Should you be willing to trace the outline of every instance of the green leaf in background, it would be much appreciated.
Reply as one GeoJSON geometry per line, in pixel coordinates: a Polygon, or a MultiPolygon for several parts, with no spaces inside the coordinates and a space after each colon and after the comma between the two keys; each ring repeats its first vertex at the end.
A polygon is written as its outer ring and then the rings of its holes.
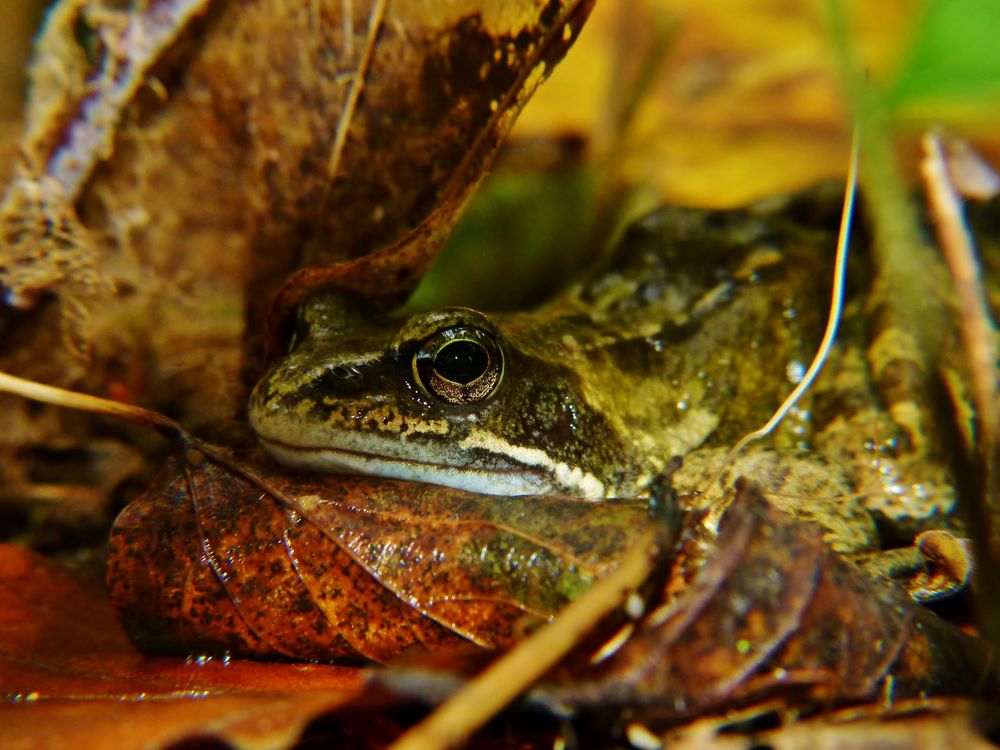
{"type": "Polygon", "coordinates": [[[888,92],[888,101],[894,107],[924,103],[929,100],[966,103],[991,104],[1000,109],[1000,0],[931,0],[915,30],[914,43],[908,63],[901,71],[895,86],[888,92]]]}
{"type": "Polygon", "coordinates": [[[448,305],[465,305],[491,311],[521,309],[537,304],[579,276],[591,260],[582,248],[586,249],[595,189],[595,177],[591,169],[577,166],[562,169],[537,171],[499,168],[485,183],[468,208],[448,244],[418,288],[407,306],[412,312],[448,305]]]}

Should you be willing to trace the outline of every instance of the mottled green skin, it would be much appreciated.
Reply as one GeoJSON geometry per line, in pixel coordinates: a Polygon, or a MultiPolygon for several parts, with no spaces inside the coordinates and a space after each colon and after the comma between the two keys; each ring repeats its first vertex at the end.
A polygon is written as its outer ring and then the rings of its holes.
{"type": "MultiPolygon", "coordinates": [[[[310,469],[345,470],[412,478],[498,494],[558,491],[593,499],[642,496],[675,455],[685,457],[685,468],[677,477],[682,489],[712,498],[705,485],[723,468],[724,449],[764,422],[792,388],[788,373],[809,364],[820,338],[828,301],[837,206],[809,197],[746,211],[659,210],[633,227],[603,270],[534,311],[490,315],[458,307],[402,319],[366,307],[365,302],[334,294],[315,298],[301,311],[301,333],[291,352],[258,384],[250,403],[251,424],[266,446],[281,462],[310,469]],[[435,331],[461,321],[495,332],[505,354],[504,378],[494,394],[476,404],[456,406],[428,396],[414,382],[411,364],[414,350],[435,331]],[[325,447],[349,451],[349,466],[320,454],[325,447]]],[[[867,373],[854,373],[861,349],[844,342],[817,388],[814,409],[827,412],[823,424],[803,411],[789,419],[767,448],[748,450],[729,468],[728,481],[744,472],[786,501],[785,507],[826,527],[841,550],[863,550],[875,545],[875,527],[863,505],[868,492],[887,494],[863,447],[873,429],[883,441],[898,431],[879,404],[867,373]],[[830,448],[821,457],[807,452],[821,442],[830,448]],[[852,418],[867,434],[843,428],[852,418]]],[[[848,322],[844,336],[865,334],[848,322]]]]}

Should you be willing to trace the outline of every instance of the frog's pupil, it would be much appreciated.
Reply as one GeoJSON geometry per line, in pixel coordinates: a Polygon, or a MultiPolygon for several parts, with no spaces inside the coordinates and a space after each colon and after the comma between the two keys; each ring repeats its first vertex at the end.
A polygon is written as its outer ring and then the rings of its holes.
{"type": "Polygon", "coordinates": [[[468,340],[459,340],[450,342],[440,349],[434,358],[434,368],[440,376],[452,382],[464,385],[474,381],[485,373],[489,365],[489,354],[482,345],[468,340]]]}

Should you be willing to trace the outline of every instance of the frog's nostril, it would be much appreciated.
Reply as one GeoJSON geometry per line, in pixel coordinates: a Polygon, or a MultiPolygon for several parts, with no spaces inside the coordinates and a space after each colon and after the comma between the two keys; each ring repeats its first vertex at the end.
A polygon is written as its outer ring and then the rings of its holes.
{"type": "Polygon", "coordinates": [[[333,376],[341,380],[355,380],[361,377],[361,372],[359,368],[353,366],[340,364],[332,367],[330,371],[333,376]]]}

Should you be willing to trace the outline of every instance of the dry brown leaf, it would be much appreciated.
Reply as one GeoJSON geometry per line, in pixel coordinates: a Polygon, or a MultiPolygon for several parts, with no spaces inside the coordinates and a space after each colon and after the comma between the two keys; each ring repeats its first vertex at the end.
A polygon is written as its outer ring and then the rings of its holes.
{"type": "Polygon", "coordinates": [[[672,750],[746,750],[748,746],[781,750],[884,750],[888,748],[908,748],[912,750],[948,750],[959,747],[969,750],[992,750],[995,746],[977,730],[968,704],[961,702],[945,702],[908,710],[904,705],[891,712],[876,712],[874,716],[864,710],[850,709],[765,731],[753,732],[750,738],[741,733],[719,731],[753,715],[731,716],[728,721],[715,718],[703,720],[666,733],[662,738],[664,745],[672,750]]]}
{"type": "MultiPolygon", "coordinates": [[[[896,701],[937,696],[998,697],[1000,683],[994,654],[983,640],[971,637],[912,602],[900,589],[868,578],[829,549],[814,526],[795,521],[768,503],[755,487],[743,482],[721,521],[719,539],[706,554],[676,555],[668,576],[662,569],[653,577],[663,582],[630,622],[619,617],[604,626],[604,638],[594,633],[528,692],[528,699],[560,712],[575,711],[585,721],[607,712],[653,726],[675,725],[709,714],[762,704],[763,710],[814,712],[845,704],[868,703],[874,712],[888,712],[896,701]]],[[[381,682],[415,696],[425,693],[448,694],[481,666],[481,656],[439,660],[379,676],[381,682]]]]}
{"type": "Polygon", "coordinates": [[[787,707],[799,704],[818,706],[876,699],[886,691],[890,700],[939,695],[1000,696],[1000,678],[990,647],[916,605],[898,588],[868,579],[824,545],[816,528],[793,520],[769,504],[757,489],[743,483],[722,519],[717,546],[677,598],[652,603],[630,637],[610,655],[595,662],[587,652],[565,666],[543,691],[563,705],[644,705],[652,717],[686,717],[720,707],[779,695],[787,707]]]}
{"type": "MultiPolygon", "coordinates": [[[[175,404],[189,426],[231,418],[242,403],[244,336],[261,337],[268,294],[296,268],[364,255],[416,231],[421,251],[399,263],[411,287],[439,245],[523,104],[573,42],[593,0],[427,3],[417,0],[324,1],[302,4],[273,0],[181,0],[126,6],[104,0],[64,1],[49,14],[32,68],[33,91],[20,166],[0,210],[0,275],[10,303],[31,307],[47,290],[58,293],[69,316],[71,340],[96,358],[84,377],[85,390],[99,391],[118,378],[140,386],[132,400],[175,404]]],[[[30,351],[2,368],[37,377],[30,351]]],[[[69,370],[54,384],[80,386],[81,371],[69,370]]],[[[61,358],[49,348],[46,359],[61,358]]]]}

